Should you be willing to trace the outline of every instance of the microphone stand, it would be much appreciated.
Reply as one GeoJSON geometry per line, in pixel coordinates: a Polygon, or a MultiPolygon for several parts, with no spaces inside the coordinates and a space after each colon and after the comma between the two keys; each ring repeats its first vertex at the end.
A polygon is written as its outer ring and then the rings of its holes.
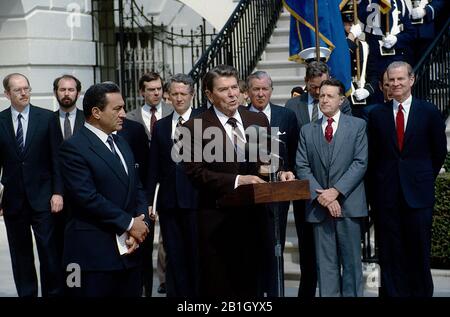
{"type": "MultiPolygon", "coordinates": [[[[283,270],[284,272],[283,263],[283,259],[281,242],[280,219],[280,214],[279,202],[272,202],[270,205],[274,215],[274,226],[275,242],[274,249],[276,260],[276,277],[277,293],[277,297],[284,297],[284,287],[283,270]]],[[[277,170],[271,163],[269,177],[269,182],[277,182],[277,170]]]]}

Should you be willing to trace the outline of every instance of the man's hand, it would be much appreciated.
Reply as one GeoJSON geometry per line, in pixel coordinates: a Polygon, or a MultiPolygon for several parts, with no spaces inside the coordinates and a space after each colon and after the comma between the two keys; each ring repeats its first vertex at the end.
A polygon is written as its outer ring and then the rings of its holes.
{"type": "Polygon", "coordinates": [[[56,213],[60,212],[63,208],[63,198],[61,195],[55,194],[53,195],[52,195],[50,203],[51,203],[51,211],[52,213],[56,213]]]}
{"type": "Polygon", "coordinates": [[[339,193],[336,189],[332,188],[330,188],[325,190],[317,189],[316,192],[320,194],[319,195],[317,199],[320,204],[325,207],[329,207],[327,206],[332,202],[336,200],[339,195],[339,193]]]}
{"type": "Polygon", "coordinates": [[[266,182],[257,176],[253,175],[240,175],[238,181],[238,186],[242,185],[251,184],[266,183],[266,182]]]}
{"type": "Polygon", "coordinates": [[[138,242],[138,243],[142,243],[145,239],[148,233],[149,233],[149,229],[144,221],[144,213],[139,216],[134,218],[134,221],[132,227],[129,231],[129,234],[135,238],[138,242]]]}
{"type": "Polygon", "coordinates": [[[338,201],[336,200],[332,202],[327,207],[330,213],[333,217],[340,217],[342,216],[341,207],[338,201]]]}
{"type": "Polygon", "coordinates": [[[355,37],[353,38],[358,38],[363,34],[362,29],[359,23],[357,24],[352,24],[352,25],[349,32],[350,33],[355,37]]]}
{"type": "Polygon", "coordinates": [[[149,217],[152,221],[156,221],[157,216],[155,212],[153,210],[152,206],[148,206],[148,213],[149,217]]]}
{"type": "Polygon", "coordinates": [[[294,174],[290,171],[281,171],[278,176],[280,181],[288,181],[295,180],[295,178],[294,174]]]}
{"type": "Polygon", "coordinates": [[[125,241],[128,248],[128,250],[126,254],[131,254],[135,251],[136,251],[139,246],[138,242],[136,240],[133,236],[129,235],[128,239],[125,241]]]}

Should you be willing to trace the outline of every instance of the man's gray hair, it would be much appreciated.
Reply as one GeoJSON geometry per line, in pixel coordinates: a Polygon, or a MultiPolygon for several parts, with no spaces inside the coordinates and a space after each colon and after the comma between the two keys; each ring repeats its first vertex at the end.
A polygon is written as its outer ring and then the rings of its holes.
{"type": "Polygon", "coordinates": [[[175,83],[181,83],[186,85],[190,87],[189,88],[191,94],[194,94],[194,83],[193,79],[189,76],[185,74],[181,73],[179,73],[174,75],[166,81],[167,92],[169,92],[172,84],[175,83]]]}
{"type": "Polygon", "coordinates": [[[402,67],[406,67],[408,72],[409,77],[413,77],[414,76],[414,72],[412,67],[409,63],[402,61],[395,61],[390,64],[389,65],[386,70],[388,74],[388,78],[389,76],[389,71],[393,69],[402,67]]]}
{"type": "Polygon", "coordinates": [[[252,88],[251,87],[251,81],[254,79],[263,79],[267,78],[268,79],[270,83],[270,87],[273,88],[273,84],[272,80],[270,76],[267,72],[263,71],[256,71],[254,72],[248,76],[246,81],[248,89],[252,88]]]}

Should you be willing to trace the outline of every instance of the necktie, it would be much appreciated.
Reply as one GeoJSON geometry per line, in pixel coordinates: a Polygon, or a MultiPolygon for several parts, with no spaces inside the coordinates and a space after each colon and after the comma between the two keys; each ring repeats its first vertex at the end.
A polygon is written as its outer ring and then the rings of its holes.
{"type": "Polygon", "coordinates": [[[400,104],[399,104],[397,113],[396,118],[396,124],[397,138],[399,150],[401,151],[403,147],[404,133],[404,121],[403,106],[400,104]]]}
{"type": "Polygon", "coordinates": [[[154,131],[153,130],[154,125],[157,120],[155,113],[156,113],[156,106],[150,106],[151,117],[150,124],[150,132],[154,131]]]}
{"type": "Polygon", "coordinates": [[[179,128],[182,126],[183,122],[183,118],[180,116],[178,119],[175,129],[174,134],[173,140],[176,153],[177,153],[181,155],[183,154],[182,144],[181,140],[183,137],[179,128]]]}
{"type": "Polygon", "coordinates": [[[312,122],[316,121],[318,118],[318,101],[316,100],[314,100],[312,112],[311,121],[312,122]]]}
{"type": "Polygon", "coordinates": [[[24,149],[23,130],[21,119],[23,118],[22,114],[19,113],[18,118],[17,116],[18,122],[18,124],[16,134],[16,141],[20,152],[22,153],[24,149]]]}
{"type": "Polygon", "coordinates": [[[72,136],[72,131],[70,122],[69,118],[70,114],[68,111],[66,114],[65,112],[64,129],[64,140],[66,140],[72,136]]]}
{"type": "Polygon", "coordinates": [[[231,125],[232,129],[233,143],[235,150],[238,155],[238,158],[240,162],[244,157],[245,159],[245,147],[244,142],[245,144],[245,139],[241,132],[237,126],[237,120],[234,118],[229,118],[227,122],[227,124],[231,125]]]}
{"type": "Polygon", "coordinates": [[[120,157],[116,151],[114,144],[113,136],[111,135],[109,135],[107,139],[107,141],[110,147],[111,151],[120,162],[122,165],[122,162],[120,158],[120,157]]]}
{"type": "Polygon", "coordinates": [[[334,120],[332,119],[334,118],[329,118],[328,117],[327,122],[328,123],[325,129],[325,138],[329,144],[332,140],[333,136],[333,129],[332,124],[334,120]]]}

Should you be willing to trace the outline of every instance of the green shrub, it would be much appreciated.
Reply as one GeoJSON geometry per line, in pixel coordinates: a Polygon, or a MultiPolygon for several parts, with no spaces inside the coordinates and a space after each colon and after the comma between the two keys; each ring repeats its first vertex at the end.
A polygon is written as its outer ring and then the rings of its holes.
{"type": "Polygon", "coordinates": [[[444,162],[444,166],[443,166],[446,172],[449,173],[450,171],[450,152],[448,152],[446,158],[444,162]]]}
{"type": "MultiPolygon", "coordinates": [[[[432,233],[431,254],[432,266],[436,268],[450,268],[450,169],[446,169],[447,173],[440,174],[436,180],[436,201],[433,214],[432,233]]],[[[446,163],[450,164],[448,159],[446,163]]]]}

